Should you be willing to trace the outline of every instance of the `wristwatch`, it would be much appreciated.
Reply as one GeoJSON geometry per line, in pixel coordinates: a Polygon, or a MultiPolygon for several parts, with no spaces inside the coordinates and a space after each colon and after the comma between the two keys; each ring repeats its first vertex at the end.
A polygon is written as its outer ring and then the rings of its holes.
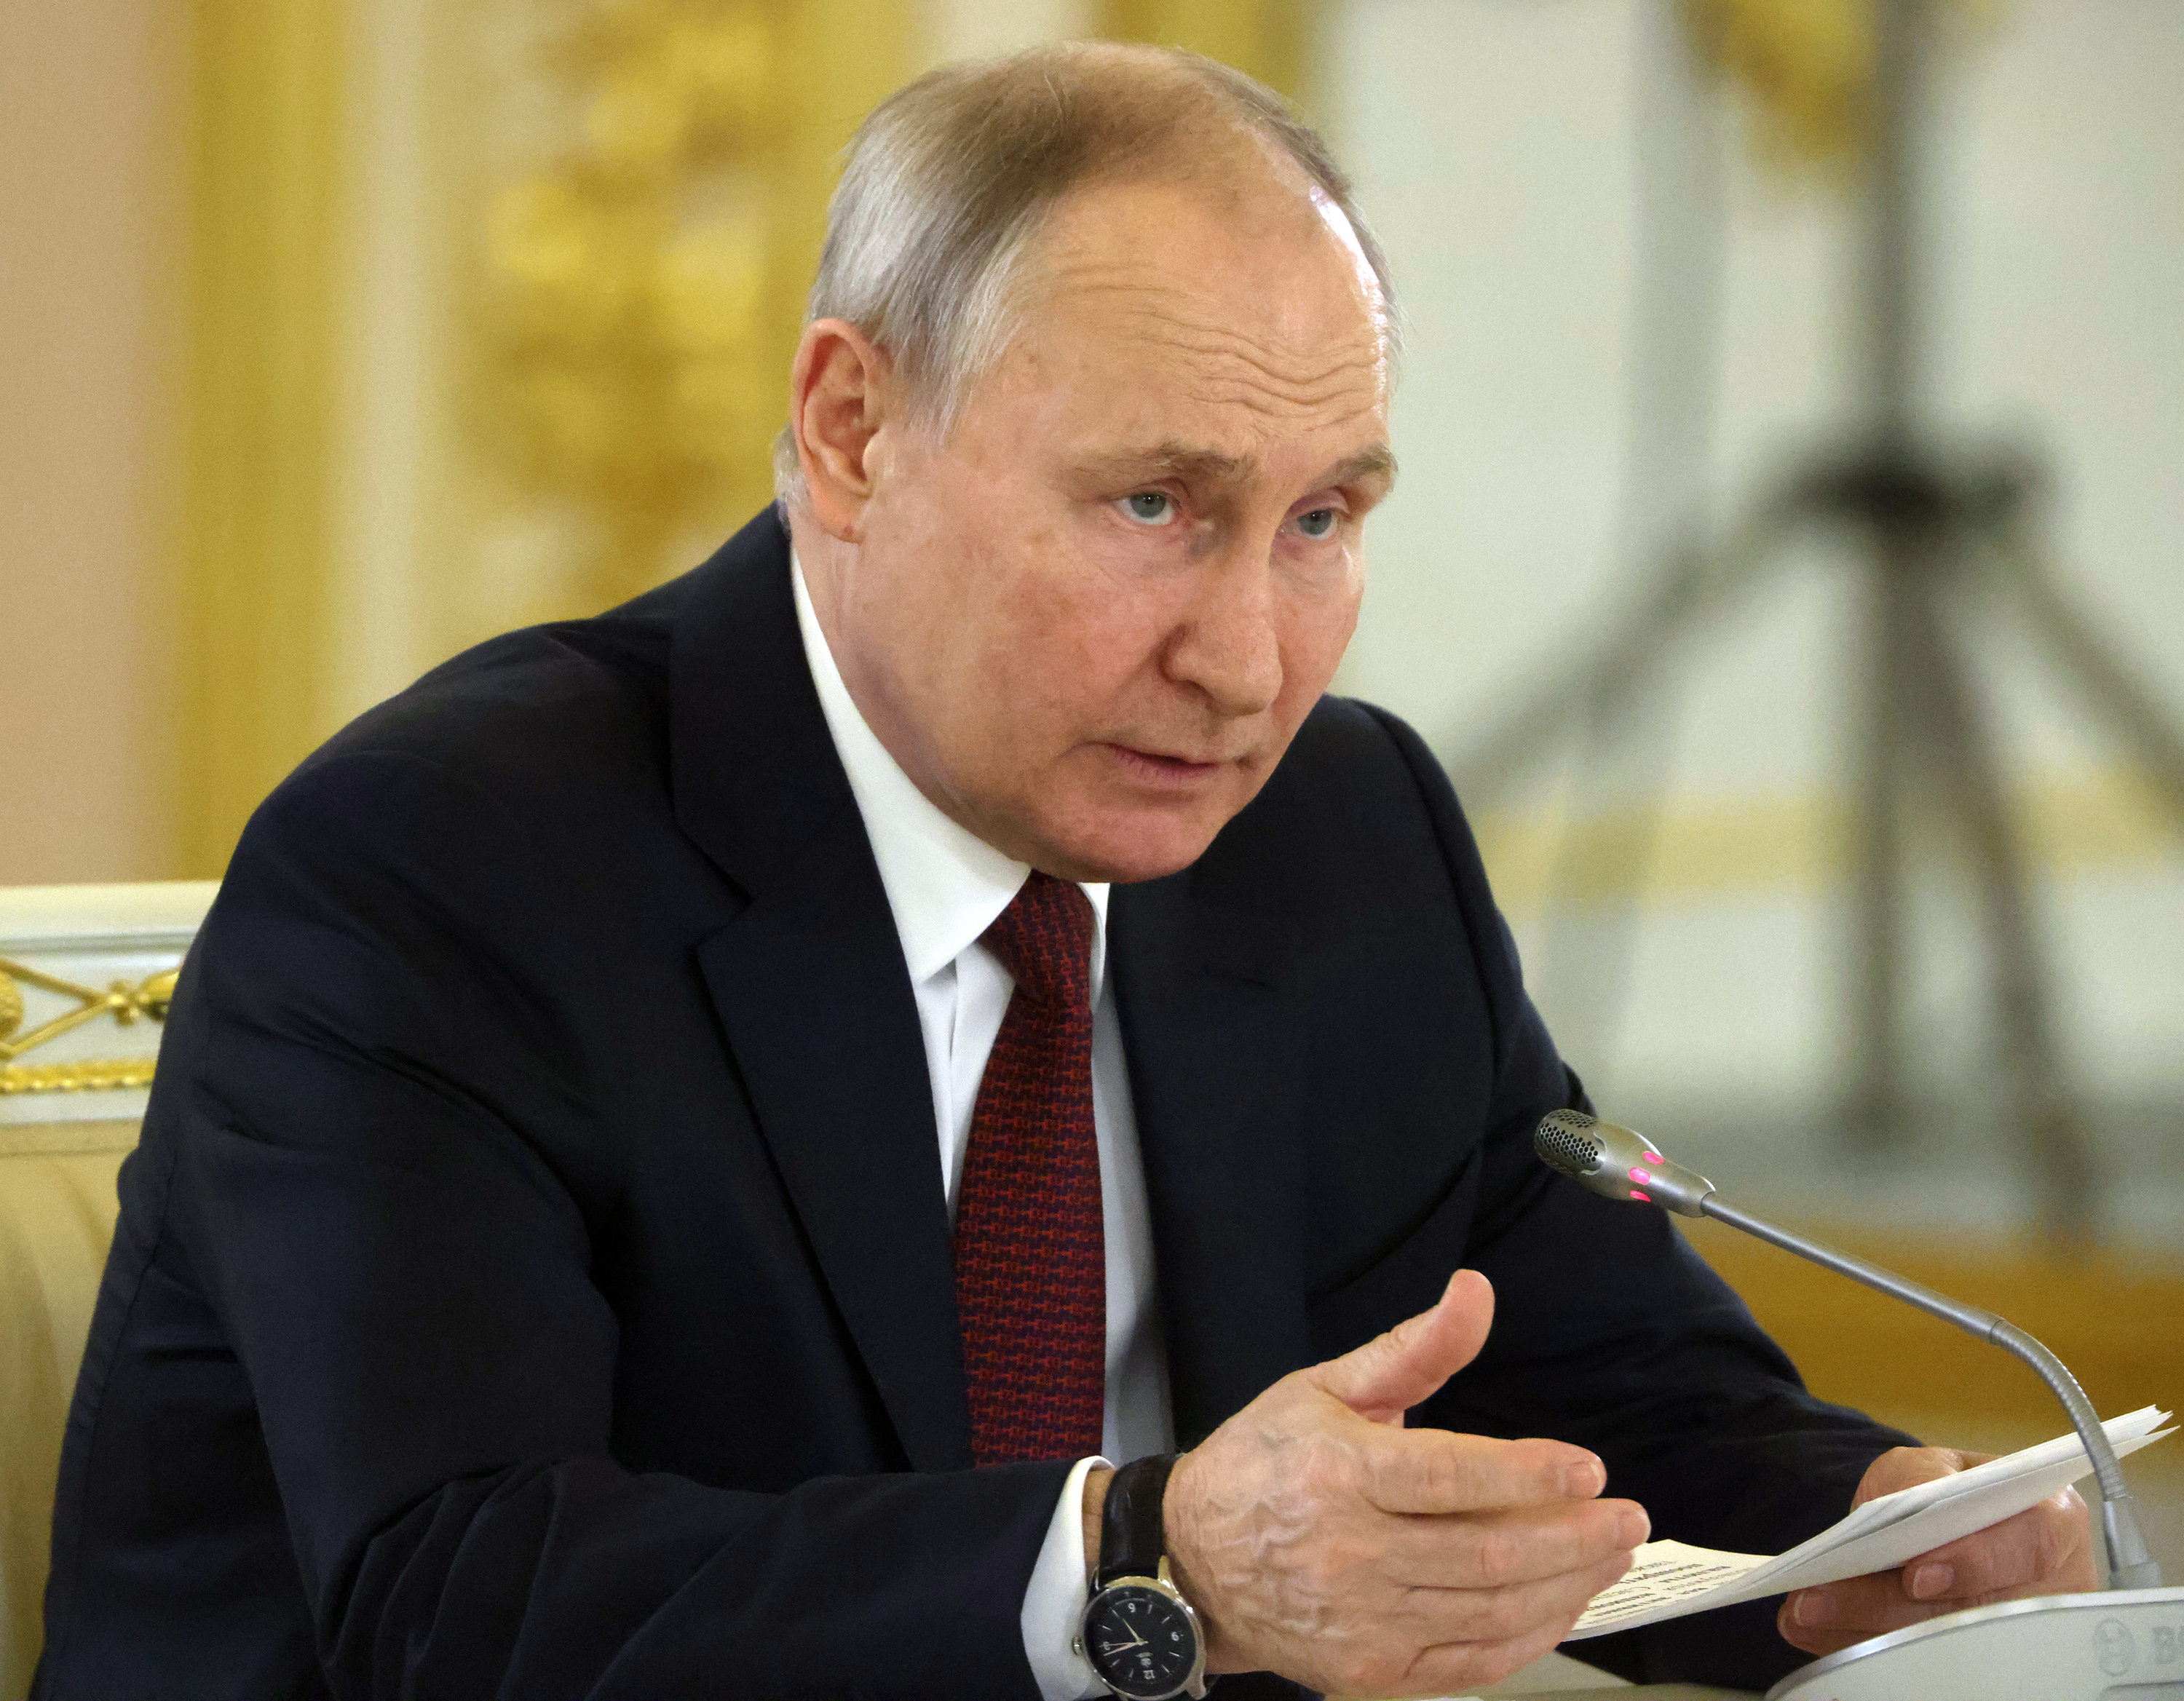
{"type": "Polygon", "coordinates": [[[1206,1694],[1204,1637],[1196,1614],[1170,1578],[1162,1519],[1163,1494],[1177,1456],[1167,1454],[1137,1460],[1119,1469],[1110,1481],[1102,1515],[1099,1561],[1092,1593],[1084,1611],[1076,1649],[1113,1694],[1130,1701],[1160,1701],[1186,1693],[1196,1701],[1206,1694]]]}

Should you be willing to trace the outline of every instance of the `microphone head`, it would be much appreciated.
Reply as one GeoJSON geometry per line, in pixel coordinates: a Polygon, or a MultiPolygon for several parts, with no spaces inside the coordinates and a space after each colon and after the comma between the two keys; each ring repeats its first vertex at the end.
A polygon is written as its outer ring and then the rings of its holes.
{"type": "Polygon", "coordinates": [[[1700,1216],[1704,1198],[1715,1191],[1710,1181],[1666,1159],[1644,1137],[1626,1127],[1602,1121],[1584,1112],[1566,1109],[1549,1112],[1536,1126],[1534,1139],[1535,1152],[1548,1166],[1607,1198],[1656,1204],[1681,1215],[1700,1216]]]}
{"type": "Polygon", "coordinates": [[[1606,1149],[1593,1131],[1599,1126],[1598,1119],[1580,1111],[1563,1108],[1552,1112],[1543,1118],[1535,1130],[1534,1142],[1536,1153],[1550,1168],[1574,1179],[1586,1180],[1601,1168],[1606,1149]]]}

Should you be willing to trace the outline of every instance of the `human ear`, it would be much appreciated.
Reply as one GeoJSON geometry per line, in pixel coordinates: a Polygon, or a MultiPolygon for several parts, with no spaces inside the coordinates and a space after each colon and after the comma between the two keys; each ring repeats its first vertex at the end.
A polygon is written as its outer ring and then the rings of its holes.
{"type": "Polygon", "coordinates": [[[889,416],[890,364],[885,353],[852,325],[828,318],[807,325],[800,340],[792,371],[791,420],[811,513],[828,534],[843,542],[858,542],[864,509],[877,483],[873,444],[889,416]]]}

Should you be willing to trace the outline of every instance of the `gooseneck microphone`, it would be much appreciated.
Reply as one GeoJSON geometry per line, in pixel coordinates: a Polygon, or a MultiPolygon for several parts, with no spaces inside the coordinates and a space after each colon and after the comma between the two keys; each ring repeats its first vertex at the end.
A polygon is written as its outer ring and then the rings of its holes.
{"type": "Polygon", "coordinates": [[[1548,1166],[1607,1198],[1653,1204],[1683,1215],[1712,1218],[1913,1305],[2013,1354],[2034,1369],[2064,1406],[2095,1468],[2103,1504],[2102,1519],[2109,1587],[2113,1589],[2159,1587],[2160,1567],[2150,1556],[2112,1447],[2089,1400],[2070,1370],[2036,1338],[1994,1314],[1962,1304],[1886,1270],[1726,1204],[1708,1179],[1667,1159],[1649,1140],[1634,1131],[1573,1109],[1560,1109],[1543,1117],[1534,1135],[1535,1152],[1548,1166]]]}

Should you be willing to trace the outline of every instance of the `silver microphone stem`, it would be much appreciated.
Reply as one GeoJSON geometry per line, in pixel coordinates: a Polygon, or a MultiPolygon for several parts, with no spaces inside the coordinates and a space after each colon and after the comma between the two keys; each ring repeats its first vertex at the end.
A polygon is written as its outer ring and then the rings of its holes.
{"type": "Polygon", "coordinates": [[[2076,1379],[2058,1357],[2034,1337],[1993,1313],[1964,1304],[1860,1258],[1804,1237],[1724,1203],[1717,1192],[1708,1191],[1697,1202],[1697,1212],[1897,1298],[2008,1351],[2032,1367],[2064,1407],[2094,1467],[2103,1503],[2102,1519],[2109,1587],[2116,1589],[2159,1587],[2163,1584],[2159,1565],[2151,1557],[2136,1517],[2135,1506],[2105,1430],[2076,1379]]]}

